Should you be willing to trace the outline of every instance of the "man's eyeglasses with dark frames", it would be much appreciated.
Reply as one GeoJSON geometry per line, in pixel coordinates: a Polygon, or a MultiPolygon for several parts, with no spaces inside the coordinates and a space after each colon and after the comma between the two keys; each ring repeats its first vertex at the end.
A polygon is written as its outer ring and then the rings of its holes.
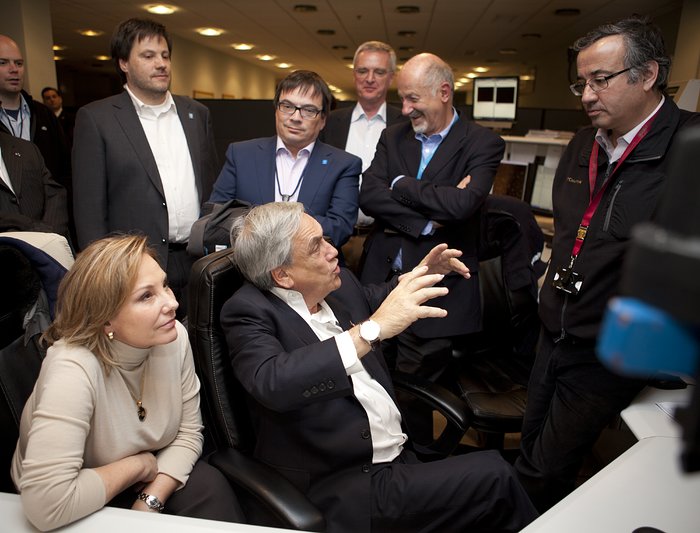
{"type": "Polygon", "coordinates": [[[590,87],[593,92],[598,92],[607,89],[610,82],[608,81],[632,69],[630,67],[606,76],[601,76],[593,78],[587,81],[579,81],[570,85],[570,89],[574,95],[580,97],[582,96],[586,86],[590,87]]]}
{"type": "Polygon", "coordinates": [[[293,115],[298,110],[300,114],[303,119],[313,119],[317,117],[322,111],[312,106],[301,106],[303,107],[296,106],[286,101],[282,101],[277,104],[277,108],[282,114],[287,115],[293,115]]]}

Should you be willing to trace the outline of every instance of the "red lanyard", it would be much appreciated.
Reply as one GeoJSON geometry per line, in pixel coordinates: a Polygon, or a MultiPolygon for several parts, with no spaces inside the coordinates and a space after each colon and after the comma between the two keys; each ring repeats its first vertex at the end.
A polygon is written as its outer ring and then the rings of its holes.
{"type": "Polygon", "coordinates": [[[597,178],[598,164],[599,143],[595,140],[594,141],[589,161],[589,204],[584,214],[578,229],[571,256],[571,264],[578,255],[585,239],[590,222],[601,201],[604,194],[613,176],[634,149],[648,133],[655,118],[657,113],[655,113],[641,128],[616,163],[614,168],[605,179],[599,190],[594,194],[595,186],[597,178]]]}

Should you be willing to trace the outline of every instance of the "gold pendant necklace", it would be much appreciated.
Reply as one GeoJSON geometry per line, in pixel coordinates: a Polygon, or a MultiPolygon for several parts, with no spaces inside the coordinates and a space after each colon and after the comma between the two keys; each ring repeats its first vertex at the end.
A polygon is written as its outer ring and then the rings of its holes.
{"type": "Polygon", "coordinates": [[[146,419],[147,414],[147,410],[143,407],[142,402],[144,387],[145,377],[147,369],[147,361],[144,366],[141,378],[140,385],[140,394],[138,398],[134,395],[129,386],[125,380],[125,384],[129,393],[136,404],[137,408],[137,415],[141,423],[146,419]]]}

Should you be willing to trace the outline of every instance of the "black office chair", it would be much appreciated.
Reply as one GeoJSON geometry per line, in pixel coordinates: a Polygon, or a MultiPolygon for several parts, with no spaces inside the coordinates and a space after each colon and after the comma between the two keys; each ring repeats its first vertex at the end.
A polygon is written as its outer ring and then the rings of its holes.
{"type": "Polygon", "coordinates": [[[21,240],[0,237],[0,292],[2,296],[2,315],[0,319],[0,337],[2,341],[0,352],[0,464],[2,471],[0,478],[0,492],[16,492],[10,476],[10,466],[19,435],[19,424],[23,408],[33,389],[45,354],[45,349],[39,342],[41,330],[34,321],[40,295],[44,291],[46,298],[43,302],[55,302],[58,283],[66,270],[48,255],[21,240]],[[23,323],[29,309],[34,309],[35,315],[30,321],[30,331],[26,334],[23,323]]]}
{"type": "Polygon", "coordinates": [[[452,376],[448,386],[465,401],[469,411],[471,426],[480,434],[482,447],[503,449],[505,433],[516,433],[521,430],[527,395],[527,384],[534,359],[535,347],[540,326],[536,301],[538,273],[534,269],[532,259],[541,248],[545,239],[525,235],[524,226],[528,224],[527,231],[533,231],[527,219],[528,214],[535,221],[529,209],[523,210],[520,201],[506,197],[489,197],[482,213],[482,239],[480,245],[479,279],[482,307],[482,331],[458,339],[453,348],[454,368],[447,375],[452,376]]]}
{"type": "Polygon", "coordinates": [[[233,375],[226,341],[220,326],[219,314],[223,305],[241,284],[243,280],[231,260],[231,248],[202,257],[193,266],[188,287],[189,302],[188,315],[188,330],[193,352],[196,370],[201,382],[201,401],[208,439],[212,440],[216,450],[209,458],[209,462],[225,474],[241,498],[247,517],[252,523],[312,531],[324,531],[325,521],[320,511],[286,479],[266,465],[252,458],[254,434],[246,405],[245,394],[233,375]]]}
{"type": "MultiPolygon", "coordinates": [[[[253,523],[322,532],[326,526],[323,516],[297,489],[277,472],[253,458],[254,434],[246,403],[246,394],[234,376],[224,334],[221,329],[219,316],[222,306],[244,281],[232,262],[232,249],[227,249],[201,258],[193,266],[189,283],[188,329],[194,356],[196,370],[200,379],[202,408],[208,435],[216,448],[209,461],[226,475],[240,494],[248,519],[253,523]]],[[[394,382],[397,388],[422,399],[441,412],[448,421],[448,428],[427,452],[431,457],[437,453],[448,453],[455,448],[469,425],[463,403],[452,394],[433,384],[423,382],[413,376],[397,375],[394,382]]]]}

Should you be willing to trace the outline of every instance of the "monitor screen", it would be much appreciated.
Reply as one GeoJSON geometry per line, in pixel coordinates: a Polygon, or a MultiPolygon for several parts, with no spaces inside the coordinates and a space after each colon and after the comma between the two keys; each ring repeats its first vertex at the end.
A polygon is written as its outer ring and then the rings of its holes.
{"type": "Polygon", "coordinates": [[[514,121],[516,117],[518,98],[519,77],[515,76],[513,77],[483,78],[477,78],[473,79],[474,87],[473,118],[477,120],[514,121]]]}
{"type": "Polygon", "coordinates": [[[500,163],[494,178],[491,194],[512,196],[520,200],[527,201],[526,194],[528,187],[530,165],[527,163],[523,163],[504,160],[500,163]]]}

